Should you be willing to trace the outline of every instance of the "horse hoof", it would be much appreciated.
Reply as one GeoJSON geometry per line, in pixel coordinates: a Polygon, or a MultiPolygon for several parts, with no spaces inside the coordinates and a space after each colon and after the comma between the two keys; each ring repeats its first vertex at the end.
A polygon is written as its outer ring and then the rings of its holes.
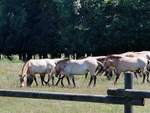
{"type": "Polygon", "coordinates": [[[150,83],[150,80],[147,80],[148,83],[150,83]]]}

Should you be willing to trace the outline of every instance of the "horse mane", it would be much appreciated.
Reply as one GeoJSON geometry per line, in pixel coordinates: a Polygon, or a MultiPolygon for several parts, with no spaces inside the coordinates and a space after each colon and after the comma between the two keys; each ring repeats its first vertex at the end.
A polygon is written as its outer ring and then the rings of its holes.
{"type": "Polygon", "coordinates": [[[124,56],[128,57],[135,57],[135,55],[131,54],[128,54],[124,56]]]}
{"type": "Polygon", "coordinates": [[[110,55],[105,58],[107,59],[119,59],[123,57],[119,56],[116,56],[110,55]]]}
{"type": "Polygon", "coordinates": [[[29,62],[28,60],[24,65],[23,65],[21,74],[22,76],[26,74],[28,70],[29,62]]]}
{"type": "Polygon", "coordinates": [[[97,61],[103,62],[106,58],[98,58],[97,61]]]}
{"type": "Polygon", "coordinates": [[[70,60],[69,58],[64,58],[66,59],[63,59],[57,62],[56,64],[58,64],[66,62],[70,60]]]}

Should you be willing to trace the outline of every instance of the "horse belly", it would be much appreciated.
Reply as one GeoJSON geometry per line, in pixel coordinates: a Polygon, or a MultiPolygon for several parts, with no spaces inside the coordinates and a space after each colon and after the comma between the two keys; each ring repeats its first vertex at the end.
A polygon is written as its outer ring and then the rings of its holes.
{"type": "Polygon", "coordinates": [[[46,66],[40,66],[42,65],[38,66],[32,66],[31,68],[31,72],[35,74],[42,73],[46,73],[46,70],[47,72],[46,66]]]}
{"type": "Polygon", "coordinates": [[[126,71],[135,71],[139,69],[140,67],[140,69],[144,69],[145,65],[145,62],[141,61],[142,62],[133,61],[131,62],[124,62],[120,63],[120,65],[118,67],[120,70],[125,72],[126,71]]]}
{"type": "Polygon", "coordinates": [[[68,73],[70,75],[79,75],[87,73],[88,69],[87,70],[87,66],[81,65],[75,65],[77,66],[66,67],[65,71],[66,69],[66,73],[68,73]]]}

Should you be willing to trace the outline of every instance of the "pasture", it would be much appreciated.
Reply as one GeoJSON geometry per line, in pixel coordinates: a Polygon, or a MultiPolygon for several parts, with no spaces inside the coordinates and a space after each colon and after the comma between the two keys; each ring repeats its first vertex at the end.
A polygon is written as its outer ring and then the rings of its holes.
{"type": "MultiPolygon", "coordinates": [[[[58,101],[54,100],[31,99],[20,98],[0,97],[0,113],[51,113],[123,113],[123,105],[101,104],[96,103],[80,102],[58,101]]],[[[89,81],[89,75],[87,80],[86,78],[85,80],[84,76],[75,76],[77,86],[76,88],[68,87],[67,85],[63,88],[59,85],[58,87],[50,86],[42,86],[40,80],[38,79],[39,86],[37,86],[33,83],[31,88],[20,88],[19,85],[19,79],[18,74],[23,64],[21,61],[15,61],[11,62],[7,60],[4,60],[0,61],[0,88],[7,89],[28,90],[32,91],[32,90],[36,91],[40,91],[61,92],[82,93],[94,94],[98,94],[103,95],[101,94],[106,94],[107,89],[112,87],[119,88],[123,88],[123,77],[122,75],[118,81],[116,86],[113,86],[113,80],[108,81],[105,76],[98,76],[97,83],[96,87],[94,87],[88,88],[87,85],[89,81]]],[[[150,101],[146,99],[146,103],[145,106],[140,107],[134,106],[134,112],[137,113],[149,113],[150,111],[150,101]]],[[[142,89],[149,90],[150,85],[149,83],[141,84],[142,79],[138,77],[138,80],[134,78],[134,89],[142,89]]]]}

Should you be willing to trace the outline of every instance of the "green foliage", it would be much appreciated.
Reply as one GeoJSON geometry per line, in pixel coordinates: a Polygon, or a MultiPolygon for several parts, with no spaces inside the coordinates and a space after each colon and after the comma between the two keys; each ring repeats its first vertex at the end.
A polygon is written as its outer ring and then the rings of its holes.
{"type": "Polygon", "coordinates": [[[134,50],[135,51],[144,50],[149,50],[150,36],[150,2],[147,0],[70,0],[28,0],[1,0],[0,3],[0,52],[7,55],[14,54],[22,54],[26,53],[31,54],[38,54],[36,53],[44,54],[51,53],[53,57],[61,54],[59,53],[72,54],[76,53],[80,56],[86,53],[95,55],[108,54],[116,52],[121,52],[134,50]]]}

